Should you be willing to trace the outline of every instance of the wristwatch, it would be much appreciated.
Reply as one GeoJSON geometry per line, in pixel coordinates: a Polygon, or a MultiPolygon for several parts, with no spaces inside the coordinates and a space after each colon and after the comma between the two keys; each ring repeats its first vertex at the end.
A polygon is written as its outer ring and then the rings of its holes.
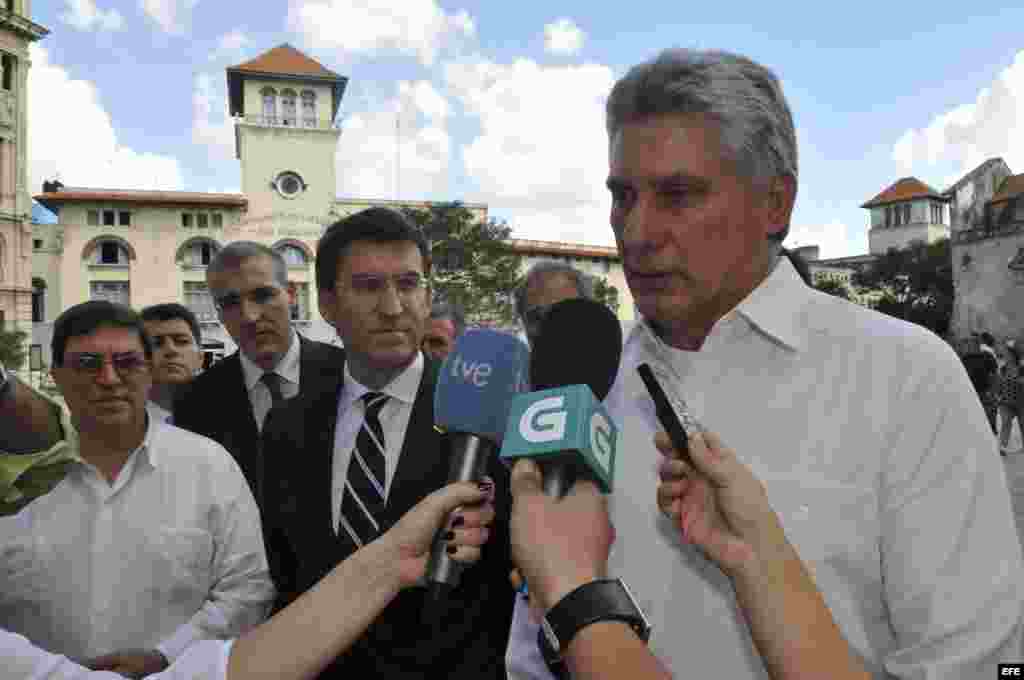
{"type": "Polygon", "coordinates": [[[648,642],[651,628],[644,614],[621,579],[603,579],[586,583],[568,594],[543,616],[537,642],[548,665],[557,664],[569,643],[582,628],[601,621],[620,621],[628,624],[643,642],[648,642]]]}

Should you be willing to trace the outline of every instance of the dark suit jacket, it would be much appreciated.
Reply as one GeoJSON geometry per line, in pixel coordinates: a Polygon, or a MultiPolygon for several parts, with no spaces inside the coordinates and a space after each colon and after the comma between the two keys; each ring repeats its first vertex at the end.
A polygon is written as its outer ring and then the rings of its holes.
{"type": "MultiPolygon", "coordinates": [[[[481,560],[463,573],[461,583],[452,593],[434,629],[420,625],[426,590],[419,588],[402,591],[357,643],[325,670],[320,679],[340,680],[360,676],[402,680],[437,678],[505,680],[504,659],[515,596],[507,581],[510,568],[508,521],[510,502],[508,473],[496,456],[488,470],[497,485],[496,518],[481,560]]],[[[346,556],[332,526],[332,459],[339,399],[343,381],[341,370],[333,374],[334,389],[306,393],[275,406],[264,425],[264,531],[271,571],[278,593],[277,610],[310,588],[346,556]]],[[[427,360],[394,476],[381,529],[388,530],[423,497],[448,483],[449,451],[434,428],[433,397],[439,364],[427,360]]]]}
{"type": "MultiPolygon", "coordinates": [[[[210,438],[221,444],[237,461],[258,503],[261,496],[259,488],[262,471],[259,449],[260,435],[245,384],[239,351],[212,366],[195,379],[186,393],[175,402],[173,411],[174,425],[210,438]]],[[[306,339],[299,335],[300,347],[300,379],[299,394],[321,390],[326,378],[329,389],[331,372],[342,370],[344,353],[340,348],[306,339]]]]}

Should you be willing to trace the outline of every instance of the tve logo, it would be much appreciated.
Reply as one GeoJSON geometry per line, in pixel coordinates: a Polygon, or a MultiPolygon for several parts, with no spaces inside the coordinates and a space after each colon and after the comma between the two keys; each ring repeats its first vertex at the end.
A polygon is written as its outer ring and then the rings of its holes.
{"type": "Polygon", "coordinates": [[[493,370],[491,363],[482,361],[474,361],[468,360],[458,355],[454,355],[450,363],[451,376],[456,379],[460,379],[465,382],[470,383],[479,388],[487,387],[487,381],[493,370]]]}
{"type": "Polygon", "coordinates": [[[617,430],[604,409],[586,385],[573,385],[519,395],[512,400],[500,456],[508,461],[524,457],[553,459],[565,456],[590,470],[599,487],[606,492],[611,490],[617,443],[617,430]]]}
{"type": "Polygon", "coordinates": [[[542,399],[532,404],[524,411],[519,423],[519,431],[527,442],[534,443],[551,442],[561,440],[565,436],[568,414],[564,409],[565,398],[560,395],[542,399]]]}
{"type": "Polygon", "coordinates": [[[1007,677],[1024,678],[1024,663],[1000,663],[998,666],[998,677],[1002,678],[1007,677]]]}

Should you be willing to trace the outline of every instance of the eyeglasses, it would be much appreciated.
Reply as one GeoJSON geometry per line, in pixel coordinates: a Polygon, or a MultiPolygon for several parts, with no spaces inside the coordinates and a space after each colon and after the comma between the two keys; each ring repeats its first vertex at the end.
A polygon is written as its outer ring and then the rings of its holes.
{"type": "Polygon", "coordinates": [[[264,306],[273,301],[283,291],[279,288],[271,286],[264,286],[262,287],[254,288],[243,295],[237,292],[228,293],[220,296],[214,297],[214,306],[223,314],[230,313],[236,311],[240,308],[242,297],[244,297],[250,302],[255,305],[264,306]]]}
{"type": "MultiPolygon", "coordinates": [[[[90,375],[98,375],[102,370],[104,364],[108,362],[107,355],[93,352],[66,352],[64,360],[64,364],[79,373],[90,375]]],[[[139,373],[149,365],[149,361],[142,352],[125,352],[110,355],[109,361],[120,377],[128,377],[139,373]]]]}
{"type": "Polygon", "coordinates": [[[389,281],[393,283],[399,297],[407,298],[426,287],[426,279],[420,273],[407,273],[393,276],[370,274],[357,274],[352,276],[348,287],[360,297],[369,298],[378,298],[389,286],[389,281]]]}

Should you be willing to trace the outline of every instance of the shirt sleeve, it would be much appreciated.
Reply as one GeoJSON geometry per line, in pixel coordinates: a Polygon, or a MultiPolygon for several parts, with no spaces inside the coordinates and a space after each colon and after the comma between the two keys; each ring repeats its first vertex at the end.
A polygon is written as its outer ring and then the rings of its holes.
{"type": "Polygon", "coordinates": [[[509,680],[557,680],[549,670],[542,656],[537,641],[537,636],[540,626],[532,620],[527,599],[517,593],[515,603],[506,657],[507,676],[509,680]]]}
{"type": "MultiPolygon", "coordinates": [[[[12,680],[123,680],[122,676],[112,672],[90,670],[73,662],[66,657],[50,653],[34,645],[23,636],[0,630],[0,667],[4,668],[3,677],[12,680]]],[[[233,641],[205,641],[189,647],[177,662],[163,672],[149,676],[154,680],[226,680],[227,666],[233,641]]]]}
{"type": "Polygon", "coordinates": [[[1015,525],[1005,471],[985,415],[962,366],[946,345],[935,338],[933,345],[921,348],[931,364],[915,379],[908,379],[893,410],[895,420],[883,460],[881,497],[881,564],[885,596],[896,644],[884,653],[883,662],[887,672],[904,679],[959,680],[996,677],[997,663],[1021,660],[1022,580],[1024,576],[1021,548],[1015,525]]]}
{"type": "Polygon", "coordinates": [[[194,642],[205,639],[224,639],[238,636],[263,622],[268,615],[275,591],[271,581],[264,546],[259,514],[253,495],[237,464],[231,459],[232,478],[214,488],[234,487],[235,493],[224,496],[233,500],[215,502],[216,518],[213,524],[215,544],[212,585],[206,601],[203,606],[193,617],[156,647],[172,663],[194,642]]]}

